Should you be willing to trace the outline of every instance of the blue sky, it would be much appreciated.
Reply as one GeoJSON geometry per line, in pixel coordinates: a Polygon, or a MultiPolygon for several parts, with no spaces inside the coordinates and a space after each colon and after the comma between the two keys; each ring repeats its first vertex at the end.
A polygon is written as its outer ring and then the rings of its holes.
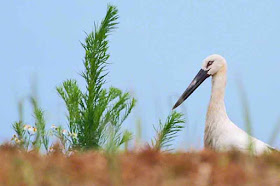
{"type": "MultiPolygon", "coordinates": [[[[268,1],[238,0],[234,1],[200,0],[154,1],[150,0],[140,1],[72,1],[10,0],[0,2],[0,20],[1,24],[0,35],[0,58],[1,62],[0,75],[1,90],[0,95],[1,103],[0,107],[1,119],[0,141],[9,140],[13,133],[11,123],[18,119],[17,106],[18,101],[30,95],[32,84],[37,84],[38,93],[40,104],[45,111],[48,124],[66,124],[65,115],[66,111],[63,103],[56,92],[55,87],[68,78],[77,78],[81,86],[85,85],[79,75],[83,68],[82,62],[84,51],[80,44],[85,38],[85,32],[90,32],[93,28],[94,21],[100,21],[105,14],[107,2],[116,5],[120,11],[119,27],[110,38],[111,63],[107,86],[111,85],[132,92],[138,100],[137,106],[132,115],[125,124],[125,128],[135,131],[135,120],[141,117],[144,141],[150,141],[154,135],[153,124],[157,124],[159,118],[165,119],[171,110],[172,106],[188,85],[201,66],[202,60],[207,56],[214,53],[222,54],[228,61],[228,82],[226,96],[226,104],[229,117],[240,127],[244,128],[239,92],[237,82],[241,80],[248,95],[253,123],[253,132],[256,137],[267,142],[280,115],[279,105],[280,101],[280,92],[279,75],[280,62],[278,57],[280,49],[279,1],[268,1]]],[[[187,111],[187,118],[188,122],[184,131],[180,133],[174,144],[178,148],[201,147],[203,142],[203,136],[205,116],[210,95],[211,83],[210,78],[186,101],[179,111],[187,111]]],[[[32,123],[33,119],[29,103],[26,101],[24,118],[27,123],[32,123]]],[[[278,138],[275,146],[280,146],[278,138]]]]}

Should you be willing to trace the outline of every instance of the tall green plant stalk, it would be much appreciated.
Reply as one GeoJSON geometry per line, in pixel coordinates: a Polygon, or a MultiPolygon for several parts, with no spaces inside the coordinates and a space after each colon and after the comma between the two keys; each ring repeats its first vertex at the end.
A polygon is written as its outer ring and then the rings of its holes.
{"type": "Polygon", "coordinates": [[[34,149],[39,150],[41,149],[42,144],[46,151],[48,151],[49,141],[49,140],[46,129],[46,122],[44,116],[43,110],[40,108],[39,107],[37,102],[35,98],[33,97],[31,97],[31,102],[33,106],[33,110],[35,121],[35,126],[37,130],[35,138],[35,140],[33,143],[34,149]]]}
{"type": "Polygon", "coordinates": [[[85,50],[84,66],[85,70],[81,74],[86,83],[86,91],[82,92],[78,86],[76,80],[68,80],[64,82],[62,86],[57,87],[57,91],[64,101],[68,111],[68,126],[71,133],[77,134],[77,138],[70,137],[70,142],[72,147],[81,149],[102,148],[110,146],[113,141],[113,146],[119,146],[124,143],[129,139],[121,131],[122,124],[126,119],[135,105],[136,100],[130,96],[130,94],[126,92],[124,93],[119,89],[112,87],[108,89],[104,88],[108,71],[106,71],[109,57],[108,48],[108,36],[117,26],[118,12],[115,6],[108,5],[107,12],[99,27],[95,24],[95,30],[86,36],[85,43],[81,44],[85,50]]]}
{"type": "Polygon", "coordinates": [[[249,135],[248,143],[248,147],[250,154],[254,154],[254,150],[255,148],[252,139],[252,124],[251,120],[250,111],[248,100],[245,90],[241,81],[238,82],[239,87],[240,95],[242,106],[244,122],[245,122],[246,131],[249,135]]]}
{"type": "Polygon", "coordinates": [[[269,144],[272,145],[275,143],[276,139],[277,138],[280,131],[280,118],[279,118],[272,131],[272,135],[271,133],[269,140],[269,144]]]}

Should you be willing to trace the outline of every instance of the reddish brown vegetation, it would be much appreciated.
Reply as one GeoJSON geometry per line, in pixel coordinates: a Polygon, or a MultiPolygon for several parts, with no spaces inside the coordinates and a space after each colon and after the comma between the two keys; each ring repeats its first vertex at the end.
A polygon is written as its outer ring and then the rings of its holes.
{"type": "Polygon", "coordinates": [[[275,153],[258,157],[253,157],[235,152],[225,153],[217,153],[209,151],[204,151],[196,153],[161,153],[150,150],[145,150],[139,153],[130,152],[128,153],[121,153],[115,156],[107,156],[101,152],[89,152],[81,154],[77,154],[67,157],[60,153],[56,153],[49,155],[41,155],[37,153],[25,153],[20,151],[16,148],[5,146],[0,148],[0,159],[1,163],[0,172],[0,184],[3,185],[134,185],[138,186],[150,185],[154,186],[159,185],[237,185],[280,185],[280,153],[275,153]]]}

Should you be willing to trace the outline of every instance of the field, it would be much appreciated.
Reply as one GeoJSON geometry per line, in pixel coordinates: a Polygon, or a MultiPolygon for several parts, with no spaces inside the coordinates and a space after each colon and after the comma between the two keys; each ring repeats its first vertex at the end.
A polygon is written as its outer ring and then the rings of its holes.
{"type": "Polygon", "coordinates": [[[0,181],[1,185],[140,185],[224,185],[280,185],[280,153],[275,153],[258,157],[241,154],[237,152],[217,153],[211,151],[166,153],[153,151],[148,149],[137,152],[123,152],[113,155],[109,155],[102,152],[95,151],[83,153],[75,153],[67,157],[61,153],[55,152],[51,154],[44,155],[34,152],[23,152],[16,148],[4,145],[0,150],[1,167],[0,172],[0,181]]]}
{"type": "MultiPolygon", "coordinates": [[[[46,186],[50,185],[59,186],[65,185],[82,186],[102,185],[156,186],[160,185],[167,186],[196,185],[194,186],[219,185],[280,185],[280,152],[275,152],[258,156],[252,155],[254,145],[249,142],[247,155],[237,151],[223,152],[215,152],[210,150],[182,152],[171,149],[178,133],[188,124],[189,119],[186,114],[175,111],[170,112],[166,119],[160,119],[158,124],[153,124],[155,135],[152,139],[141,140],[141,134],[149,129],[143,128],[140,119],[136,124],[136,135],[129,130],[124,128],[123,124],[137,106],[137,101],[131,92],[122,90],[107,83],[109,71],[108,65],[110,64],[109,41],[112,32],[118,28],[119,16],[117,7],[109,4],[105,16],[101,21],[94,23],[94,29],[86,34],[86,38],[81,44],[84,50],[85,55],[82,61],[83,71],[79,72],[79,77],[84,80],[84,84],[78,84],[78,79],[68,79],[56,86],[56,91],[63,101],[66,111],[66,123],[56,125],[47,121],[47,113],[39,103],[35,84],[30,95],[19,101],[18,106],[18,117],[12,125],[14,134],[10,142],[0,145],[0,185],[31,186],[41,185],[46,186]],[[33,122],[24,121],[26,100],[31,103],[33,122]],[[128,143],[134,141],[135,146],[129,151],[128,143]],[[137,144],[141,144],[146,143],[146,147],[138,148],[137,144]]],[[[247,133],[252,134],[252,122],[250,114],[249,103],[241,82],[240,89],[243,114],[247,133]]],[[[278,123],[270,139],[269,144],[273,144],[278,135],[280,128],[278,123]]],[[[207,64],[208,71],[204,70],[204,76],[210,77],[208,66],[213,64],[214,60],[210,60],[207,64]]],[[[220,119],[212,121],[225,121],[220,119]]],[[[194,92],[191,88],[188,92],[194,92]]],[[[218,116],[222,112],[216,112],[218,116]]],[[[183,99],[179,99],[181,104],[183,99]]]]}

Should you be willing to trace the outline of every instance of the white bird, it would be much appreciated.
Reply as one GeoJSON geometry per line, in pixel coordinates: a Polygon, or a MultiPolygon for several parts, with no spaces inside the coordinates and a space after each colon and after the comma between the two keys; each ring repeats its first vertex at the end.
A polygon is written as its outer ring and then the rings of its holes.
{"type": "Polygon", "coordinates": [[[182,95],[176,103],[173,108],[174,109],[177,107],[189,97],[204,80],[211,76],[212,76],[212,89],[210,102],[208,108],[206,119],[204,135],[204,147],[212,149],[218,151],[225,151],[235,149],[244,152],[252,152],[257,155],[275,150],[267,144],[249,135],[244,131],[234,124],[229,118],[227,114],[225,105],[224,100],[226,83],[227,79],[227,65],[226,61],[222,56],[215,54],[209,56],[203,60],[202,69],[198,73],[189,86],[182,95]]]}

